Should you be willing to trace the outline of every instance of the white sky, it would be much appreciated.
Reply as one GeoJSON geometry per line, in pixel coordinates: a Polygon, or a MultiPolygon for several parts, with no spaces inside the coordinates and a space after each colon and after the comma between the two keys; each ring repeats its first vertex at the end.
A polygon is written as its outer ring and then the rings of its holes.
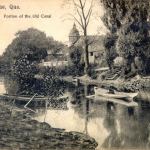
{"type": "MultiPolygon", "coordinates": [[[[6,10],[4,9],[0,9],[0,23],[1,30],[0,39],[0,55],[4,52],[6,47],[10,44],[15,37],[14,34],[19,30],[26,30],[31,27],[33,27],[45,32],[47,36],[53,36],[54,39],[63,42],[68,41],[68,37],[69,33],[73,26],[74,22],[75,21],[69,20],[67,20],[63,22],[61,16],[65,14],[66,13],[70,13],[74,14],[73,10],[65,8],[63,9],[62,10],[61,5],[65,3],[66,0],[19,0],[0,0],[0,8],[3,4],[5,6],[6,10]],[[26,14],[30,15],[39,14],[39,18],[28,18],[28,19],[24,17],[26,14]],[[4,14],[9,15],[17,15],[19,17],[18,18],[4,18],[4,14]],[[9,7],[10,4],[15,5],[17,5],[21,8],[12,10],[9,7]],[[51,18],[41,18],[41,14],[47,15],[51,14],[51,18]],[[20,14],[21,16],[23,13],[23,18],[19,18],[20,14]]],[[[88,30],[88,34],[91,35],[98,34],[97,29],[98,27],[103,26],[101,21],[100,20],[93,20],[90,24],[89,22],[88,30]]],[[[100,15],[104,14],[102,9],[99,5],[96,9],[98,8],[99,12],[100,15]]],[[[102,29],[99,34],[104,34],[106,29],[102,29]]],[[[82,30],[81,29],[76,22],[77,28],[80,32],[82,30]]],[[[88,4],[91,0],[87,0],[88,4]]]]}

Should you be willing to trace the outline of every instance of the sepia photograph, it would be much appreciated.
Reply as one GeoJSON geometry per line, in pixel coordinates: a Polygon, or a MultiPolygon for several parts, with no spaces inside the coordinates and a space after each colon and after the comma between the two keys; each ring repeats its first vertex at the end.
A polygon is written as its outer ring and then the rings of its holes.
{"type": "Polygon", "coordinates": [[[0,150],[57,150],[61,149],[66,150],[131,150],[145,150],[150,149],[150,0],[45,0],[0,0],[0,26],[1,30],[0,39],[0,139],[0,150]]]}

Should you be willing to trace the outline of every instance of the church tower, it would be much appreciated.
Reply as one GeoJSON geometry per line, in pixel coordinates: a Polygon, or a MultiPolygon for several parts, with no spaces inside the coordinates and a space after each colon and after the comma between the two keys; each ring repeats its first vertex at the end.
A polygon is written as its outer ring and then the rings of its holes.
{"type": "Polygon", "coordinates": [[[76,28],[75,22],[73,26],[73,27],[70,32],[69,37],[69,42],[72,44],[76,42],[80,37],[80,36],[79,32],[76,28]]]}

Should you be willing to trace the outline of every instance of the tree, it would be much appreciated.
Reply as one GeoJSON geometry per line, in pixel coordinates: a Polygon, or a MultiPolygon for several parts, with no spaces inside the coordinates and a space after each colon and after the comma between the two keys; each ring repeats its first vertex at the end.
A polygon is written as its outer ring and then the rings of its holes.
{"type": "Polygon", "coordinates": [[[53,55],[54,54],[60,51],[61,47],[63,47],[63,44],[54,40],[52,37],[46,37],[46,34],[43,32],[33,28],[29,28],[29,29],[21,31],[19,31],[15,34],[16,36],[14,40],[12,42],[6,49],[6,50],[3,54],[1,61],[1,64],[2,62],[4,67],[3,69],[5,73],[6,74],[13,78],[14,81],[15,79],[20,86],[20,91],[25,90],[32,91],[30,90],[34,88],[34,75],[38,73],[39,71],[38,64],[42,58],[43,60],[47,54],[47,50],[51,50],[53,55]]]}
{"type": "Polygon", "coordinates": [[[16,37],[11,44],[7,47],[6,51],[9,50],[13,50],[14,54],[13,57],[15,58],[20,57],[24,54],[30,52],[30,57],[32,60],[33,61],[38,61],[45,57],[47,53],[46,54],[46,49],[47,51],[49,45],[48,42],[47,38],[45,33],[36,29],[32,28],[27,29],[29,30],[18,31],[15,35],[16,35],[16,37]]]}
{"type": "Polygon", "coordinates": [[[117,41],[117,51],[119,55],[123,57],[126,63],[126,68],[125,72],[129,73],[130,71],[134,71],[135,69],[134,60],[135,56],[141,57],[145,62],[145,58],[147,53],[149,49],[149,31],[148,33],[149,27],[149,20],[148,22],[149,14],[149,0],[145,0],[141,1],[142,0],[101,0],[106,11],[103,20],[105,24],[112,34],[116,34],[117,33],[119,37],[117,41]]]}
{"type": "Polygon", "coordinates": [[[133,22],[132,24],[124,25],[121,30],[119,34],[120,35],[117,42],[117,52],[120,53],[118,54],[124,58],[124,60],[125,64],[130,67],[129,71],[135,71],[135,63],[134,59],[136,56],[140,58],[138,59],[141,59],[143,63],[143,68],[141,71],[144,73],[142,74],[146,74],[146,69],[145,71],[147,64],[148,60],[150,57],[150,36],[149,32],[150,26],[149,22],[138,22],[140,23],[133,22]]]}
{"type": "Polygon", "coordinates": [[[77,45],[72,47],[71,46],[69,55],[70,57],[71,62],[72,61],[76,76],[77,75],[79,75],[81,63],[81,59],[83,52],[83,47],[81,45],[77,45]]]}
{"type": "Polygon", "coordinates": [[[124,16],[125,15],[127,10],[126,11],[125,2],[124,0],[116,1],[118,0],[100,0],[101,4],[102,3],[105,10],[104,12],[105,12],[103,16],[102,18],[101,16],[101,18],[104,23],[104,24],[111,33],[115,33],[117,30],[117,29],[121,27],[121,21],[124,16]]]}
{"type": "Polygon", "coordinates": [[[106,55],[105,53],[105,58],[109,67],[109,68],[112,72],[114,69],[114,60],[118,55],[116,51],[116,41],[118,37],[117,35],[111,34],[107,34],[104,40],[105,51],[106,55]]]}
{"type": "Polygon", "coordinates": [[[34,62],[36,61],[33,62],[28,59],[28,54],[23,55],[21,58],[16,58],[13,63],[13,66],[11,68],[11,78],[14,80],[16,80],[19,86],[19,91],[23,91],[26,90],[26,92],[33,92],[34,84],[34,78],[33,78],[35,74],[37,74],[39,71],[38,63],[34,62]]]}
{"type": "MultiPolygon", "coordinates": [[[[6,66],[4,67],[8,70],[7,71],[10,70],[13,64],[14,60],[16,60],[20,59],[25,55],[27,54],[28,55],[27,60],[31,62],[37,61],[38,62],[47,55],[47,50],[49,46],[49,43],[46,36],[44,32],[38,30],[33,28],[29,28],[28,30],[19,31],[15,34],[17,38],[13,39],[12,43],[8,45],[4,53],[3,52],[3,56],[2,60],[6,66]]],[[[4,72],[6,73],[8,72],[4,72]]]]}
{"type": "Polygon", "coordinates": [[[44,59],[47,54],[47,50],[51,50],[52,52],[52,54],[54,54],[60,51],[60,50],[64,45],[61,43],[57,41],[56,41],[51,37],[46,37],[46,34],[38,29],[30,28],[29,29],[21,31],[19,31],[15,34],[16,36],[16,37],[12,42],[11,44],[7,46],[6,50],[3,54],[2,61],[5,65],[4,68],[8,72],[11,68],[14,62],[14,60],[20,60],[25,58],[23,58],[26,54],[27,58],[26,58],[32,65],[32,62],[36,62],[39,63],[41,59],[44,59]]]}
{"type": "Polygon", "coordinates": [[[136,21],[146,21],[148,17],[149,7],[149,0],[114,0],[100,0],[101,4],[102,3],[105,10],[105,12],[102,18],[101,18],[105,25],[109,30],[111,33],[115,33],[116,32],[121,28],[123,24],[128,23],[126,24],[136,21]]]}
{"type": "Polygon", "coordinates": [[[52,53],[52,55],[54,55],[60,51],[61,50],[65,48],[65,45],[60,42],[53,39],[53,37],[47,37],[48,44],[47,42],[48,49],[50,49],[52,53]]]}
{"type": "MultiPolygon", "coordinates": [[[[68,16],[67,20],[73,20],[77,22],[82,29],[84,34],[84,59],[85,65],[84,70],[85,74],[87,74],[89,65],[88,50],[88,46],[90,43],[88,42],[87,33],[87,29],[92,16],[95,4],[94,5],[94,0],[91,0],[91,2],[89,6],[88,7],[88,2],[85,0],[67,0],[67,4],[70,4],[74,6],[74,9],[76,13],[79,18],[79,20],[75,15],[68,13],[62,16],[64,17],[68,16]]],[[[63,21],[66,20],[65,18],[63,21]]]]}
{"type": "Polygon", "coordinates": [[[104,41],[105,50],[106,54],[106,60],[110,70],[113,71],[114,69],[114,64],[113,66],[114,60],[117,56],[116,47],[116,42],[118,37],[117,32],[118,30],[121,26],[121,22],[125,15],[127,11],[126,9],[124,0],[123,1],[111,0],[100,0],[102,3],[105,10],[103,17],[101,17],[101,19],[109,31],[109,32],[106,36],[105,40],[104,41]]]}
{"type": "Polygon", "coordinates": [[[74,64],[75,65],[77,66],[80,62],[81,60],[81,56],[83,51],[82,46],[75,46],[71,47],[71,48],[70,52],[71,50],[70,54],[70,58],[71,60],[74,64]]]}

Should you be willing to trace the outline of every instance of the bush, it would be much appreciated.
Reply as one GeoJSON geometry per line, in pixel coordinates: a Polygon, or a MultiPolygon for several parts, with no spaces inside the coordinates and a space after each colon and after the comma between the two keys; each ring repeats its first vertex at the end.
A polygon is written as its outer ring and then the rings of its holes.
{"type": "Polygon", "coordinates": [[[58,76],[80,76],[84,75],[84,65],[82,64],[78,64],[80,65],[71,65],[63,67],[60,67],[56,68],[56,72],[58,76]]]}
{"type": "Polygon", "coordinates": [[[88,76],[92,78],[92,79],[96,79],[98,75],[96,74],[95,69],[97,66],[97,64],[90,64],[88,70],[88,76]]]}

